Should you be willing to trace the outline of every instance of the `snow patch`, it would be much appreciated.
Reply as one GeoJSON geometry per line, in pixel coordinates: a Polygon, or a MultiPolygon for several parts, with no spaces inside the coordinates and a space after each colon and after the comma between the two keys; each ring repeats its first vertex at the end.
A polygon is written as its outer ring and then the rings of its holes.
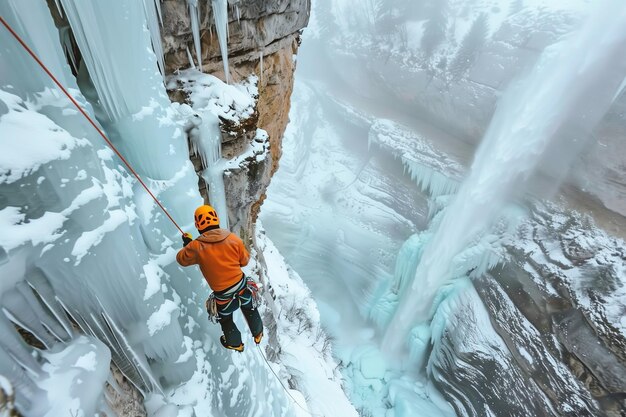
{"type": "Polygon", "coordinates": [[[147,323],[149,334],[150,336],[154,336],[157,332],[161,330],[167,326],[172,322],[173,315],[176,314],[177,315],[179,310],[177,304],[170,300],[166,299],[157,311],[156,311],[148,318],[147,323]]]}
{"type": "Polygon", "coordinates": [[[42,165],[51,161],[61,159],[68,159],[73,149],[78,146],[84,146],[84,142],[80,141],[55,123],[46,116],[31,109],[17,96],[0,89],[0,101],[6,105],[8,112],[0,116],[0,164],[0,184],[10,184],[37,170],[42,165]]]}
{"type": "Polygon", "coordinates": [[[60,231],[67,217],[60,213],[46,212],[39,218],[35,219],[26,219],[26,215],[21,212],[21,208],[9,206],[0,211],[0,239],[0,246],[7,252],[20,246],[30,241],[33,246],[44,243],[49,243],[53,242],[63,235],[65,231],[60,231]]]}
{"type": "Polygon", "coordinates": [[[95,229],[82,233],[75,243],[71,253],[76,259],[75,265],[79,264],[82,258],[89,253],[89,251],[100,243],[107,233],[111,232],[118,228],[119,226],[128,221],[128,217],[125,211],[121,210],[114,210],[109,212],[109,218],[105,220],[103,224],[95,229]]]}

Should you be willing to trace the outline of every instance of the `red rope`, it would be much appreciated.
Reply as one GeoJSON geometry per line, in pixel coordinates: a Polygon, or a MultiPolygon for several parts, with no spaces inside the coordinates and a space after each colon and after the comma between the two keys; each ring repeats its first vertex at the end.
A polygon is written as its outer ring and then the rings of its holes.
{"type": "Polygon", "coordinates": [[[103,132],[79,104],[69,93],[57,79],[48,69],[37,56],[3,18],[4,17],[0,16],[0,21],[21,45],[39,65],[54,82],[83,115],[96,130],[109,146],[122,161],[160,208],[181,233],[181,234],[185,234],[165,208],[147,186],[137,173],[103,132]]]}

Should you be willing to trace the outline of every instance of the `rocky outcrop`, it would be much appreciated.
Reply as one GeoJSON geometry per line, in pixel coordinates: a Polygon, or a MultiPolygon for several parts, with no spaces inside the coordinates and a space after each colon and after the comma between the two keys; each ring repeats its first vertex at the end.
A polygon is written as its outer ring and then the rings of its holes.
{"type": "MultiPolygon", "coordinates": [[[[240,81],[255,73],[258,78],[258,98],[255,118],[243,132],[241,126],[234,128],[223,120],[221,126],[223,133],[223,155],[227,158],[236,158],[241,155],[246,146],[254,141],[256,127],[267,131],[270,156],[261,162],[245,157],[237,162],[237,167],[225,172],[225,182],[231,222],[238,225],[249,236],[271,174],[277,169],[280,154],[282,136],[288,122],[296,54],[300,41],[300,32],[309,21],[310,0],[276,0],[268,2],[245,0],[236,2],[229,7],[229,37],[228,44],[230,79],[234,82],[240,81]]],[[[167,0],[162,3],[163,21],[162,34],[167,74],[190,67],[187,50],[194,51],[190,20],[187,3],[183,1],[167,0]]],[[[207,6],[200,8],[200,24],[202,59],[202,71],[225,79],[222,61],[211,8],[207,6]]],[[[194,160],[197,170],[203,169],[199,161],[194,160]]]]}
{"type": "Polygon", "coordinates": [[[597,416],[620,417],[626,414],[626,359],[624,354],[626,338],[623,316],[626,306],[621,275],[626,262],[622,241],[608,236],[593,225],[589,219],[554,205],[537,205],[532,208],[532,219],[526,222],[509,248],[510,261],[473,281],[474,288],[460,296],[446,330],[433,349],[431,370],[434,382],[460,415],[533,416],[597,416]]]}
{"type": "Polygon", "coordinates": [[[21,414],[16,410],[15,403],[15,394],[14,389],[12,385],[7,378],[0,374],[0,416],[13,417],[21,417],[21,414]]]}
{"type": "Polygon", "coordinates": [[[129,382],[113,363],[111,366],[111,374],[112,378],[107,382],[105,389],[105,395],[107,404],[114,412],[116,416],[122,416],[143,417],[147,416],[145,408],[143,395],[129,382]]]}
{"type": "Polygon", "coordinates": [[[547,398],[545,409],[553,408],[560,411],[555,415],[589,415],[622,416],[626,409],[626,359],[625,355],[626,335],[623,324],[623,312],[626,308],[620,276],[626,257],[620,240],[609,237],[598,229],[586,218],[553,205],[533,207],[533,220],[527,223],[511,247],[512,261],[476,283],[476,288],[490,314],[492,324],[516,360],[516,366],[526,373],[526,377],[538,385],[547,398]]]}

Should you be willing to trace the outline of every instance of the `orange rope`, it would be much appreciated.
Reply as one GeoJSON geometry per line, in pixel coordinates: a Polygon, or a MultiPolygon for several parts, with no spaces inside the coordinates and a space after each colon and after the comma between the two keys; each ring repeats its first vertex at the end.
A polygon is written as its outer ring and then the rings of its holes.
{"type": "Polygon", "coordinates": [[[109,146],[122,161],[160,208],[181,233],[181,234],[185,234],[165,208],[147,186],[137,173],[103,132],[79,104],[69,93],[57,79],[48,69],[37,56],[3,18],[4,17],[0,16],[0,21],[21,45],[39,65],[54,82],[83,115],[96,130],[109,146]]]}

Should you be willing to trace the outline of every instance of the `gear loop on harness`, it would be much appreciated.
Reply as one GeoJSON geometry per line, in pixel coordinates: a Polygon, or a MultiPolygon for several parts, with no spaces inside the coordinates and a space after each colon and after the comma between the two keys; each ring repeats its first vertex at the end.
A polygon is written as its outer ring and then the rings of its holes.
{"type": "Polygon", "coordinates": [[[223,291],[212,292],[206,300],[205,305],[209,318],[212,323],[218,323],[220,319],[218,308],[218,305],[230,305],[230,303],[237,301],[241,304],[241,296],[246,290],[250,290],[252,307],[255,309],[261,304],[261,298],[259,294],[259,286],[254,280],[254,279],[245,275],[242,275],[242,279],[234,287],[223,291]]]}

